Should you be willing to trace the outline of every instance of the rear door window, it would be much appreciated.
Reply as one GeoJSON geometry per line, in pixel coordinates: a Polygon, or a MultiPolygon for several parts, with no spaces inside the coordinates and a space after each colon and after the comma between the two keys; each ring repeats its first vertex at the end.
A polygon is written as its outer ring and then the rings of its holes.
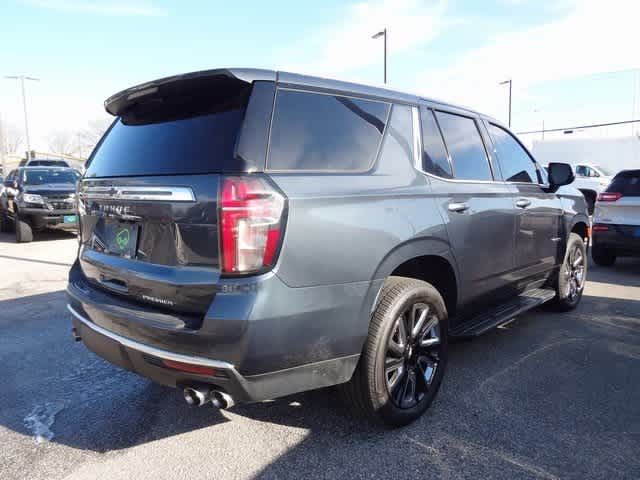
{"type": "Polygon", "coordinates": [[[373,165],[384,130],[390,107],[388,103],[342,96],[281,89],[277,93],[275,109],[272,126],[267,168],[273,171],[366,171],[373,165]]]}
{"type": "Polygon", "coordinates": [[[446,149],[438,126],[435,120],[433,112],[429,109],[421,108],[421,124],[423,144],[422,161],[422,168],[424,171],[443,178],[452,178],[453,176],[446,149]]]}
{"type": "Polygon", "coordinates": [[[453,173],[455,179],[488,181],[493,179],[483,142],[475,120],[469,117],[445,112],[437,111],[436,116],[452,161],[453,173]]]}
{"type": "Polygon", "coordinates": [[[621,172],[615,176],[611,183],[606,190],[608,192],[615,192],[619,193],[623,196],[632,197],[640,197],[640,170],[630,170],[621,172]]]}
{"type": "Polygon", "coordinates": [[[536,166],[533,160],[520,144],[509,132],[502,128],[493,124],[489,124],[489,131],[498,159],[504,179],[509,182],[540,183],[540,180],[536,166]]]}

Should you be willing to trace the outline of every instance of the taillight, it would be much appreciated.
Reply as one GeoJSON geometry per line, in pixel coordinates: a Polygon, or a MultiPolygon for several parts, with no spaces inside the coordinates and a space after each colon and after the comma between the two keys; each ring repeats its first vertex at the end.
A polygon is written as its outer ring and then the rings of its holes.
{"type": "Polygon", "coordinates": [[[598,195],[597,200],[603,202],[614,202],[621,198],[623,194],[616,192],[603,192],[598,195]]]}
{"type": "Polygon", "coordinates": [[[592,231],[595,232],[604,232],[609,230],[609,226],[604,224],[594,224],[592,228],[592,231]]]}
{"type": "Polygon", "coordinates": [[[253,273],[265,270],[274,265],[283,235],[284,222],[285,198],[265,178],[256,176],[225,177],[219,196],[220,228],[220,244],[222,272],[229,274],[240,274],[253,273]]]}

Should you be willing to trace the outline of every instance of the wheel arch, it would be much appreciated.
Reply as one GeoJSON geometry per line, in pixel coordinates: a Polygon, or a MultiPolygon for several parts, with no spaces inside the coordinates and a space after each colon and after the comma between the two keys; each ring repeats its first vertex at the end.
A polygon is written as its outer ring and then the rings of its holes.
{"type": "Polygon", "coordinates": [[[379,293],[385,280],[390,276],[402,276],[425,281],[433,285],[443,297],[449,315],[453,316],[457,310],[459,292],[460,290],[458,269],[449,244],[441,238],[429,238],[409,241],[398,246],[386,255],[377,268],[374,277],[377,281],[373,282],[377,289],[376,296],[369,313],[373,312],[377,304],[379,293]]]}

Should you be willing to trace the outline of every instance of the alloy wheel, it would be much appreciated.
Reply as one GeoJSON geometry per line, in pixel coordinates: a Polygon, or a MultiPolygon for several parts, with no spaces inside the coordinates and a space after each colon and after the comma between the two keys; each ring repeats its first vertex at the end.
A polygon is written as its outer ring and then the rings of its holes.
{"type": "Polygon", "coordinates": [[[579,295],[584,285],[585,259],[581,249],[576,245],[570,251],[565,262],[564,271],[566,277],[565,290],[565,297],[572,301],[579,295]]]}
{"type": "Polygon", "coordinates": [[[413,407],[423,399],[431,386],[440,362],[440,355],[441,343],[439,319],[434,308],[424,303],[415,303],[402,313],[395,321],[388,341],[385,359],[385,378],[387,387],[391,400],[397,407],[405,409],[413,407]]]}

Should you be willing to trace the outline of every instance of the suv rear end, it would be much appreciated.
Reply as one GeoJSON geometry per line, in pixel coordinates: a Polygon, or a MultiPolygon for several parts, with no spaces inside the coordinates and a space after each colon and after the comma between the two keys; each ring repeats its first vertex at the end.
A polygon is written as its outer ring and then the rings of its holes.
{"type": "Polygon", "coordinates": [[[595,262],[601,265],[612,265],[617,257],[624,256],[640,256],[640,170],[625,170],[616,175],[603,193],[599,194],[594,216],[592,256],[595,262]]]}
{"type": "Polygon", "coordinates": [[[70,272],[68,294],[76,338],[107,360],[166,385],[183,388],[188,401],[197,403],[200,385],[215,389],[216,401],[255,401],[348,381],[355,367],[362,342],[347,327],[329,339],[325,328],[357,316],[367,297],[369,282],[357,286],[319,285],[312,289],[291,287],[276,274],[288,216],[288,197],[264,170],[275,89],[275,73],[218,70],[163,79],[128,90],[106,100],[106,109],[117,117],[90,159],[78,193],[80,240],[78,258],[70,272]],[[352,292],[346,297],[337,293],[352,292]]]}

